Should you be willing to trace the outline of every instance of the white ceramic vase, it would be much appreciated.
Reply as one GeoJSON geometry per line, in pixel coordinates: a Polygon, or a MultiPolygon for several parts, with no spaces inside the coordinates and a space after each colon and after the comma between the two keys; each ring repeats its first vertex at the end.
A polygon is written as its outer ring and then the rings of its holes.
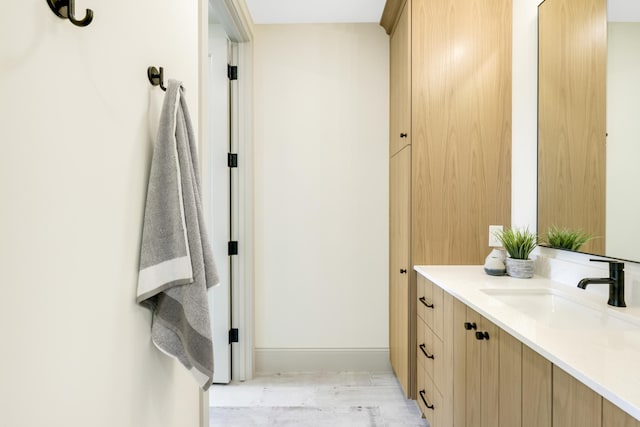
{"type": "Polygon", "coordinates": [[[525,260],[519,259],[515,259],[507,257],[505,262],[506,266],[506,273],[510,276],[516,278],[532,278],[534,274],[534,261],[530,259],[525,260]]]}
{"type": "Polygon", "coordinates": [[[504,249],[498,248],[493,248],[491,253],[487,257],[485,260],[484,269],[486,274],[496,276],[502,276],[506,274],[505,261],[506,257],[504,249]]]}

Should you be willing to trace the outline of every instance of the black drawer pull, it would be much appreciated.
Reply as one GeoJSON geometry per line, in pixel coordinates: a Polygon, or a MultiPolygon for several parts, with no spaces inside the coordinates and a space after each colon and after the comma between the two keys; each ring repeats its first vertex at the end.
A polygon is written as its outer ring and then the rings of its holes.
{"type": "Polygon", "coordinates": [[[433,309],[435,305],[427,303],[425,297],[420,297],[419,299],[422,304],[429,308],[433,309]]]}
{"type": "Polygon", "coordinates": [[[400,273],[402,274],[406,274],[407,272],[407,270],[405,269],[400,269],[400,273]]]}
{"type": "Polygon", "coordinates": [[[407,133],[401,133],[400,136],[401,138],[405,138],[407,137],[407,133]]]}
{"type": "Polygon", "coordinates": [[[471,322],[465,322],[464,324],[464,328],[467,330],[476,330],[477,328],[477,326],[475,322],[469,323],[471,322]]]}
{"type": "Polygon", "coordinates": [[[428,409],[434,409],[434,405],[428,403],[428,402],[425,397],[425,390],[420,390],[419,393],[422,400],[428,409]]]}
{"type": "Polygon", "coordinates": [[[425,344],[420,344],[419,347],[425,356],[426,357],[429,359],[434,359],[434,355],[430,354],[426,351],[426,347],[425,344]]]}
{"type": "Polygon", "coordinates": [[[489,340],[489,336],[488,332],[479,332],[479,331],[475,333],[475,335],[477,340],[489,340]]]}

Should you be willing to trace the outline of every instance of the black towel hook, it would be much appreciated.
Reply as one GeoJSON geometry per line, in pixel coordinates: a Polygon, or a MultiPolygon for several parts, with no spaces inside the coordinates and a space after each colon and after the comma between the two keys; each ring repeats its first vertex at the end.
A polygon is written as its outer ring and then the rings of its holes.
{"type": "Polygon", "coordinates": [[[79,20],[75,16],[75,0],[47,0],[48,5],[57,16],[64,19],[68,19],[75,25],[80,27],[84,27],[88,25],[92,22],[93,16],[93,12],[91,9],[87,9],[86,12],[85,17],[79,20]]]}
{"type": "Polygon", "coordinates": [[[151,84],[155,86],[159,86],[164,91],[168,90],[164,85],[163,67],[159,67],[159,71],[155,66],[150,66],[147,70],[147,75],[149,80],[151,84]]]}

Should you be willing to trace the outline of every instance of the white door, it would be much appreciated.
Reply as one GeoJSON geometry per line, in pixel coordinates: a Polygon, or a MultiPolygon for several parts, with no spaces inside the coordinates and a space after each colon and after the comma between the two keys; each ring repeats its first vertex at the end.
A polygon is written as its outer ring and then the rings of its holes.
{"type": "Polygon", "coordinates": [[[231,328],[231,263],[228,251],[228,243],[231,239],[230,208],[231,204],[230,171],[228,164],[228,154],[230,150],[230,95],[227,68],[229,52],[229,42],[226,34],[221,25],[209,24],[209,88],[208,145],[209,149],[208,158],[208,185],[202,187],[210,190],[209,222],[212,236],[213,250],[220,278],[220,285],[209,290],[209,294],[214,352],[214,383],[229,383],[231,379],[231,346],[229,342],[229,332],[231,328]]]}

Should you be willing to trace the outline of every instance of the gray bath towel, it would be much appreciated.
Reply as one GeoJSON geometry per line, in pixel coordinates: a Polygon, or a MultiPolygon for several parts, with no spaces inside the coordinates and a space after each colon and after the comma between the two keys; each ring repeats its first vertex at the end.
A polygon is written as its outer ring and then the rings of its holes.
{"type": "Polygon", "coordinates": [[[153,313],[151,332],[152,341],[162,351],[179,360],[193,375],[204,390],[209,389],[213,374],[213,352],[207,289],[219,282],[209,241],[205,230],[201,205],[196,143],[181,83],[174,80],[169,80],[160,120],[158,135],[153,154],[145,209],[137,293],[137,302],[151,309],[153,313]]]}

